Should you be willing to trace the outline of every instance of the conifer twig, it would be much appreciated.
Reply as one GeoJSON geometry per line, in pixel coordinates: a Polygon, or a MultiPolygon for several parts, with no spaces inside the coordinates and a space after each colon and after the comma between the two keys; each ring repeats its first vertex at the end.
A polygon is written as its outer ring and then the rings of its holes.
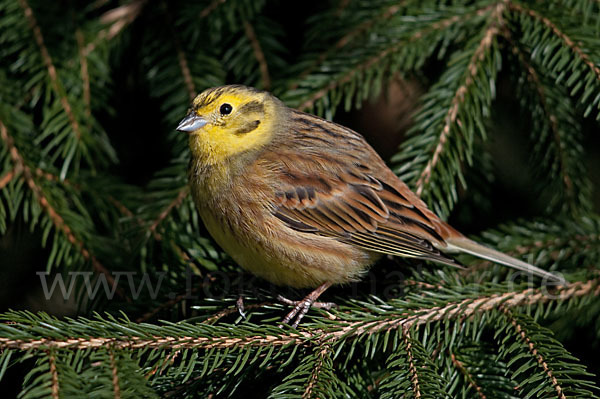
{"type": "Polygon", "coordinates": [[[402,328],[402,337],[404,344],[408,360],[409,371],[410,378],[412,385],[414,396],[417,399],[422,397],[419,381],[419,377],[415,363],[414,358],[412,351],[412,344],[410,341],[410,327],[404,326],[402,328]]]}
{"type": "Polygon", "coordinates": [[[271,86],[271,81],[267,62],[263,51],[254,29],[248,21],[244,21],[244,27],[245,33],[249,40],[260,69],[263,86],[264,90],[270,90],[271,86]]]}
{"type": "Polygon", "coordinates": [[[491,294],[476,298],[469,298],[439,306],[419,310],[412,314],[401,314],[371,321],[348,321],[343,324],[335,324],[331,331],[320,329],[303,330],[275,335],[268,334],[242,337],[222,336],[193,337],[189,336],[178,337],[170,336],[138,337],[134,336],[118,338],[98,337],[75,337],[67,339],[39,338],[23,340],[0,337],[0,349],[17,349],[21,350],[44,349],[69,349],[80,350],[101,348],[109,346],[116,349],[196,349],[228,348],[250,346],[279,346],[291,344],[318,345],[335,342],[339,339],[401,328],[411,328],[438,321],[469,317],[502,307],[507,309],[540,304],[586,296],[600,296],[600,277],[583,282],[576,282],[555,288],[551,296],[541,288],[530,288],[522,291],[491,294]]]}
{"type": "Polygon", "coordinates": [[[547,27],[569,47],[592,71],[595,74],[597,79],[600,80],[600,67],[592,61],[588,54],[583,51],[571,38],[549,19],[541,15],[535,11],[520,4],[513,2],[509,2],[509,8],[515,11],[529,16],[532,18],[542,22],[547,27]]]}
{"type": "Polygon", "coordinates": [[[315,62],[310,65],[306,70],[299,74],[298,78],[294,81],[290,87],[291,91],[298,86],[298,82],[301,81],[313,71],[315,67],[321,64],[332,53],[342,48],[352,41],[352,39],[370,28],[378,22],[382,20],[387,20],[396,14],[402,7],[400,4],[395,4],[385,9],[385,11],[373,18],[362,23],[354,29],[344,35],[330,48],[319,55],[315,62]]]}
{"type": "Polygon", "coordinates": [[[48,351],[47,356],[48,354],[48,360],[51,377],[51,395],[52,399],[59,399],[59,384],[58,373],[56,365],[56,359],[53,351],[48,351]]]}
{"type": "Polygon", "coordinates": [[[181,204],[186,196],[189,192],[189,186],[187,185],[180,189],[176,197],[168,205],[158,216],[149,227],[149,231],[153,234],[158,234],[158,237],[161,237],[159,233],[155,231],[162,221],[167,218],[170,212],[181,204]]]}
{"type": "Polygon", "coordinates": [[[451,362],[465,378],[470,386],[476,391],[479,398],[482,399],[487,399],[486,395],[484,394],[482,389],[477,383],[471,373],[465,367],[460,360],[458,360],[454,353],[450,353],[451,362]]]}
{"type": "Polygon", "coordinates": [[[513,53],[515,53],[520,62],[528,73],[528,79],[534,87],[539,99],[542,109],[548,120],[558,155],[562,180],[569,197],[573,197],[573,192],[574,186],[571,178],[567,172],[566,159],[558,126],[558,120],[555,114],[549,109],[544,91],[539,77],[536,70],[527,61],[525,56],[519,47],[512,39],[509,32],[505,30],[504,35],[511,45],[513,53]]]}
{"type": "Polygon", "coordinates": [[[76,29],[76,38],[78,46],[78,50],[80,63],[80,70],[83,88],[83,100],[86,107],[86,112],[87,116],[91,116],[91,98],[90,81],[88,69],[87,57],[84,52],[85,49],[84,44],[84,38],[82,33],[80,29],[76,29]]]}
{"type": "Polygon", "coordinates": [[[535,345],[523,327],[516,319],[513,315],[510,309],[501,305],[500,309],[506,316],[523,342],[527,345],[530,353],[536,360],[539,365],[544,371],[551,382],[558,395],[558,399],[566,399],[566,397],[552,370],[548,365],[544,357],[540,354],[535,345]]]}
{"type": "Polygon", "coordinates": [[[302,395],[302,399],[309,399],[313,397],[314,389],[318,381],[323,364],[331,349],[330,345],[325,344],[320,347],[318,355],[317,361],[312,370],[308,379],[307,383],[306,388],[302,395]]]}
{"type": "Polygon", "coordinates": [[[196,94],[196,90],[185,52],[181,45],[179,38],[175,30],[172,16],[168,8],[168,4],[164,4],[166,10],[165,15],[170,30],[177,55],[178,61],[185,85],[188,92],[188,96],[191,102],[195,98],[196,94]]]}
{"type": "Polygon", "coordinates": [[[452,125],[460,122],[457,121],[459,108],[465,100],[465,96],[468,92],[469,88],[475,81],[475,76],[479,70],[480,64],[484,59],[485,53],[492,45],[494,39],[498,34],[503,23],[502,15],[506,8],[505,2],[501,2],[496,5],[490,16],[490,22],[478,46],[474,52],[466,69],[466,74],[464,77],[464,81],[456,90],[444,119],[444,125],[442,129],[436,146],[431,157],[420,175],[415,185],[415,192],[418,196],[422,195],[425,185],[429,183],[433,169],[435,168],[440,159],[440,157],[446,146],[451,130],[452,125]]]}
{"type": "Polygon", "coordinates": [[[67,116],[77,139],[81,139],[81,132],[79,124],[74,114],[71,106],[64,91],[61,86],[57,71],[43,39],[43,35],[31,8],[26,0],[19,0],[20,6],[24,9],[24,13],[33,32],[35,40],[38,46],[44,63],[47,69],[48,75],[50,78],[51,86],[59,98],[63,109],[67,116]]]}
{"type": "Polygon", "coordinates": [[[12,170],[8,171],[4,176],[0,177],[0,189],[4,188],[7,184],[9,184],[11,180],[15,177],[15,172],[13,168],[12,170]]]}
{"type": "MultiPolygon", "coordinates": [[[[99,273],[105,275],[107,283],[114,287],[116,283],[109,270],[104,267],[90,251],[85,247],[84,243],[75,236],[72,230],[66,223],[62,216],[54,209],[35,180],[31,170],[27,165],[16,147],[12,138],[8,133],[6,126],[0,120],[0,138],[5,142],[16,170],[23,175],[25,181],[37,200],[57,229],[63,233],[71,244],[78,248],[84,259],[90,261],[94,269],[99,273]]],[[[119,286],[116,291],[120,297],[126,297],[119,286]]]]}
{"type": "Polygon", "coordinates": [[[422,38],[425,34],[439,30],[445,29],[452,25],[457,23],[474,15],[482,15],[489,11],[492,6],[488,5],[465,15],[449,17],[434,23],[415,33],[406,41],[401,41],[395,44],[391,47],[387,48],[365,62],[351,69],[346,73],[331,82],[325,87],[312,95],[297,108],[300,110],[304,110],[312,108],[315,102],[326,95],[332,90],[351,80],[353,76],[362,71],[366,70],[387,56],[396,52],[408,43],[411,43],[422,38]]]}
{"type": "Polygon", "coordinates": [[[121,397],[119,382],[118,371],[115,357],[113,349],[109,349],[110,364],[112,376],[112,383],[113,387],[114,399],[120,399],[121,397]]]}

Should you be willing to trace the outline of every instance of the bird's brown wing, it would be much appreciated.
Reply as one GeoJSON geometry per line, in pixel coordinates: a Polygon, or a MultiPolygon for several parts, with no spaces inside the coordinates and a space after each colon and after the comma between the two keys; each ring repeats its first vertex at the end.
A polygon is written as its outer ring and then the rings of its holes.
{"type": "Polygon", "coordinates": [[[432,243],[444,245],[445,224],[429,211],[425,206],[390,170],[360,135],[348,129],[306,114],[294,112],[296,119],[291,125],[295,130],[285,143],[278,143],[276,151],[267,151],[261,162],[275,177],[275,206],[273,214],[289,227],[298,231],[334,237],[342,241],[371,251],[387,254],[425,259],[457,266],[455,261],[440,252],[432,243]],[[310,135],[305,130],[310,128],[310,135]]]}

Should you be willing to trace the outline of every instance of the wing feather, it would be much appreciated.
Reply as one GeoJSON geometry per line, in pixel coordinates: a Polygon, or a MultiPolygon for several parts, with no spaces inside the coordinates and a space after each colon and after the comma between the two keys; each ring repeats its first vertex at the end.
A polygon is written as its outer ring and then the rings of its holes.
{"type": "Polygon", "coordinates": [[[277,143],[277,151],[268,152],[261,160],[266,169],[276,174],[275,205],[273,214],[290,228],[303,232],[334,237],[342,241],[370,251],[393,255],[425,259],[457,266],[456,262],[439,251],[435,245],[445,245],[442,228],[446,225],[425,208],[424,204],[393,174],[360,135],[346,128],[328,122],[325,126],[320,118],[293,110],[294,125],[312,129],[309,135],[301,129],[295,129],[291,141],[277,143]],[[310,154],[309,158],[299,154],[310,154]]]}

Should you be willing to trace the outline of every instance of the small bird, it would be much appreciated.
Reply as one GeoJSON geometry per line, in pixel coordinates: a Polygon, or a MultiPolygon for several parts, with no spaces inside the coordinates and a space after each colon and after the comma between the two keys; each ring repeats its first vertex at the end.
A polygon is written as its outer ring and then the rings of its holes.
{"type": "Polygon", "coordinates": [[[176,129],[188,133],[191,156],[188,173],[192,196],[204,224],[217,243],[244,269],[277,285],[316,289],[301,301],[294,302],[295,306],[282,321],[295,327],[321,294],[332,285],[357,281],[382,254],[421,259],[452,266],[460,265],[447,254],[467,253],[563,284],[564,279],[539,268],[472,241],[436,216],[390,169],[359,133],[333,122],[290,108],[270,93],[241,85],[229,85],[207,89],[195,98],[188,113],[176,129]]]}

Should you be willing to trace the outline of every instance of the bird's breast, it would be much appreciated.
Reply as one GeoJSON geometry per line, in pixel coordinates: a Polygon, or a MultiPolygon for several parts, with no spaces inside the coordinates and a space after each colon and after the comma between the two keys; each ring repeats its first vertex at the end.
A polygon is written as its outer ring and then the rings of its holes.
{"type": "Polygon", "coordinates": [[[226,193],[215,196],[206,196],[205,189],[192,182],[192,192],[200,215],[208,231],[220,247],[242,267],[252,273],[274,284],[295,287],[315,287],[325,282],[344,283],[357,280],[364,271],[378,258],[377,254],[371,253],[341,242],[334,238],[295,231],[286,226],[272,214],[272,205],[247,186],[251,183],[237,183],[226,193]]]}

